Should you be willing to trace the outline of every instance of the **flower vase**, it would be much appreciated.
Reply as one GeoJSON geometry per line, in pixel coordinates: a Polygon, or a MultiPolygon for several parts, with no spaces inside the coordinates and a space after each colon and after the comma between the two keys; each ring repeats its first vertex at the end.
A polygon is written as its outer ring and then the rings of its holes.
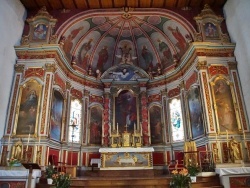
{"type": "Polygon", "coordinates": [[[191,182],[194,183],[196,182],[197,177],[195,176],[190,176],[191,182]]]}
{"type": "Polygon", "coordinates": [[[47,178],[47,184],[51,185],[53,183],[53,179],[51,178],[47,178]]]}

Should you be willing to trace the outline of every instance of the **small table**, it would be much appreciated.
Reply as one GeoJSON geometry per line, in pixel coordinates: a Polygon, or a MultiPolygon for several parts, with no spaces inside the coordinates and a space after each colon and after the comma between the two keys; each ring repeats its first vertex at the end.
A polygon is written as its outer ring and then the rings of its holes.
{"type": "Polygon", "coordinates": [[[92,158],[90,164],[92,168],[92,172],[93,171],[94,165],[95,163],[99,169],[101,164],[101,159],[97,158],[92,158]]]}

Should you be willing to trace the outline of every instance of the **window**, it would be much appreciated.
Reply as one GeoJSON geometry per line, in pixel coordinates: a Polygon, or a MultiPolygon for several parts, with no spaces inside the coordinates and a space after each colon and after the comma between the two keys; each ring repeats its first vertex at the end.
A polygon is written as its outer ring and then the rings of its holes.
{"type": "Polygon", "coordinates": [[[184,139],[184,132],[183,123],[181,107],[181,103],[180,99],[176,99],[176,98],[172,100],[169,105],[170,105],[170,117],[171,121],[172,137],[173,142],[178,141],[183,141],[184,139]]]}
{"type": "Polygon", "coordinates": [[[68,141],[70,142],[79,143],[80,141],[81,125],[82,109],[82,105],[78,99],[75,99],[71,101],[70,117],[69,124],[69,132],[68,141]]]}

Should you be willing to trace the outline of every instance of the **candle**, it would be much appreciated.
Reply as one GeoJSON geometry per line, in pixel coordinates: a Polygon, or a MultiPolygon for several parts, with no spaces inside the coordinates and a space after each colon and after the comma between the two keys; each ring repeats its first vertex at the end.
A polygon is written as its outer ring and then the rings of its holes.
{"type": "Polygon", "coordinates": [[[244,141],[246,140],[245,133],[245,131],[243,131],[243,135],[244,141]]]}
{"type": "Polygon", "coordinates": [[[141,122],[141,128],[140,126],[141,133],[141,137],[142,135],[142,124],[141,122]]]}
{"type": "Polygon", "coordinates": [[[27,145],[26,151],[28,151],[28,147],[30,138],[30,133],[29,133],[27,145]]]}
{"type": "Polygon", "coordinates": [[[117,136],[118,134],[118,122],[117,124],[117,136]]]}
{"type": "Polygon", "coordinates": [[[134,135],[136,131],[136,124],[134,122],[134,135]]]}
{"type": "Polygon", "coordinates": [[[227,144],[227,148],[228,146],[228,130],[226,130],[226,134],[227,144]]]}

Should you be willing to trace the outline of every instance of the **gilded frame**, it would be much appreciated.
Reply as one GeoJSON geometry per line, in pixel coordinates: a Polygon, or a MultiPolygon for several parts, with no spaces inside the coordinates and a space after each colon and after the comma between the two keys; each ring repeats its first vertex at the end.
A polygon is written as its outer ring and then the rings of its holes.
{"type": "Polygon", "coordinates": [[[89,110],[89,120],[88,143],[91,145],[101,145],[102,143],[102,132],[103,126],[102,128],[103,122],[103,109],[98,105],[93,105],[95,106],[91,106],[89,110]]]}
{"type": "Polygon", "coordinates": [[[52,102],[50,120],[50,138],[57,141],[61,141],[62,129],[63,121],[64,103],[64,98],[62,94],[58,90],[54,89],[53,91],[52,98],[52,102]],[[59,136],[58,134],[59,132],[59,136]]]}
{"type": "Polygon", "coordinates": [[[188,108],[188,119],[190,130],[191,137],[194,139],[197,138],[204,136],[205,132],[204,125],[204,118],[201,99],[199,86],[191,86],[187,92],[186,97],[187,104],[188,108]]]}
{"type": "Polygon", "coordinates": [[[19,92],[18,101],[16,106],[15,125],[14,123],[13,135],[16,135],[20,137],[24,136],[25,137],[30,134],[36,137],[37,135],[37,130],[39,121],[40,107],[40,102],[41,98],[42,86],[38,81],[34,79],[31,79],[19,87],[19,92]]]}
{"type": "Polygon", "coordinates": [[[151,140],[151,144],[162,144],[163,142],[163,131],[162,114],[162,107],[158,105],[154,105],[149,108],[149,118],[150,126],[151,140]]]}
{"type": "Polygon", "coordinates": [[[215,112],[216,122],[218,133],[226,134],[227,132],[233,134],[238,133],[238,131],[241,131],[241,127],[240,127],[238,114],[236,106],[236,101],[232,83],[222,76],[217,76],[211,83],[210,81],[212,91],[212,95],[214,103],[215,109],[214,107],[215,112]],[[228,121],[232,121],[232,123],[230,122],[228,121]]]}
{"type": "Polygon", "coordinates": [[[139,103],[138,96],[130,89],[120,89],[113,97],[113,112],[114,110],[113,117],[113,127],[111,128],[111,132],[118,129],[116,128],[118,127],[119,134],[120,133],[124,132],[126,129],[125,127],[126,123],[126,117],[128,117],[128,114],[130,117],[134,116],[131,119],[131,127],[128,128],[128,132],[133,133],[134,128],[134,124],[132,123],[136,123],[136,128],[138,131],[140,127],[139,122],[139,103]],[[126,111],[126,107],[127,109],[131,108],[132,115],[130,115],[126,111]],[[126,100],[126,97],[130,97],[128,98],[126,100]],[[135,120],[134,118],[135,116],[136,118],[135,120]],[[120,109],[119,107],[120,105],[120,109]]]}

